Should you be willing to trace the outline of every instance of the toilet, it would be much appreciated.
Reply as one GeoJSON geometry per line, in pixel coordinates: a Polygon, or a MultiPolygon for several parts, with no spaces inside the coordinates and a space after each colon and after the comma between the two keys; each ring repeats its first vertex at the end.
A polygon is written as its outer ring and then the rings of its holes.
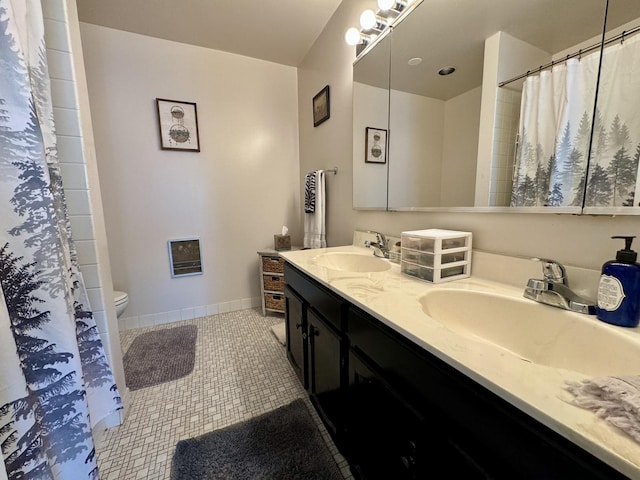
{"type": "Polygon", "coordinates": [[[127,307],[128,305],[128,293],[114,290],[113,293],[114,301],[117,317],[120,317],[127,307]]]}

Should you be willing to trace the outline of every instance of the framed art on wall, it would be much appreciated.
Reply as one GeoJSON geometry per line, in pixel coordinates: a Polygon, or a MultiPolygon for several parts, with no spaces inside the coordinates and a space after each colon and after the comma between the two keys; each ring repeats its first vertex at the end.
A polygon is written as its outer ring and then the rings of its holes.
{"type": "Polygon", "coordinates": [[[365,163],[375,163],[386,164],[387,133],[388,130],[369,127],[366,127],[365,144],[365,163]]]}
{"type": "Polygon", "coordinates": [[[192,151],[196,152],[200,151],[196,104],[192,102],[186,102],[166,99],[156,98],[161,149],[166,150],[192,151]]]}
{"type": "Polygon", "coordinates": [[[327,85],[318,93],[313,97],[313,115],[314,127],[316,127],[322,123],[330,118],[330,102],[329,85],[327,85]]]}

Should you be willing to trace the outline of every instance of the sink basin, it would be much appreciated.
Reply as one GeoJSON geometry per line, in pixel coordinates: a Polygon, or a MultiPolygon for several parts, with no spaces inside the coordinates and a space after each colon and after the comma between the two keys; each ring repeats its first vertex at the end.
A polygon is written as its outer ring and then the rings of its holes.
{"type": "Polygon", "coordinates": [[[371,254],[362,254],[346,252],[332,252],[319,255],[314,259],[317,265],[335,270],[349,272],[361,273],[376,272],[380,272],[388,270],[391,266],[389,261],[376,257],[371,254]]]}
{"type": "Polygon", "coordinates": [[[550,367],[570,370],[590,376],[637,374],[639,370],[637,360],[640,356],[640,338],[631,338],[636,332],[624,332],[619,328],[601,322],[594,316],[583,315],[544,305],[523,298],[511,297],[492,293],[463,290],[443,290],[430,291],[420,299],[423,311],[434,320],[456,333],[484,341],[511,352],[526,361],[550,367]]]}

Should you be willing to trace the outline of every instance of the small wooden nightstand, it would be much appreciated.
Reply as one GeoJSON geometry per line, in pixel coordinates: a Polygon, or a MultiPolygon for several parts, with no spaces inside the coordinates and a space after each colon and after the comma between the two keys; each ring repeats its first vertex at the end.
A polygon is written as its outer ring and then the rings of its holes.
{"type": "MultiPolygon", "coordinates": [[[[258,252],[260,268],[260,278],[262,305],[262,312],[265,317],[268,312],[285,313],[284,285],[284,275],[283,271],[284,263],[284,259],[280,257],[279,252],[273,249],[263,249],[258,252]]],[[[297,250],[301,247],[292,247],[292,250],[297,250]]]]}

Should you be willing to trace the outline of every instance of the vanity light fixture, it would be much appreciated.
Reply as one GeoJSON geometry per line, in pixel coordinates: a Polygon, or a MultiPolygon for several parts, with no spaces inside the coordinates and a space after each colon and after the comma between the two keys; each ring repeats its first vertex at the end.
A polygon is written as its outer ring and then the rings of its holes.
{"type": "Polygon", "coordinates": [[[373,9],[367,9],[363,11],[360,17],[360,30],[354,27],[348,29],[345,35],[346,44],[362,46],[357,50],[360,51],[395,21],[398,15],[416,0],[377,0],[378,10],[376,13],[373,9]]]}
{"type": "Polygon", "coordinates": [[[363,30],[370,30],[378,26],[378,19],[374,11],[369,9],[363,11],[360,17],[360,25],[363,30]]]}
{"type": "Polygon", "coordinates": [[[353,27],[348,29],[345,35],[345,40],[347,44],[352,46],[359,45],[367,45],[374,40],[378,36],[374,33],[369,35],[364,33],[360,31],[357,28],[353,27]]]}
{"type": "Polygon", "coordinates": [[[450,75],[455,72],[456,68],[453,66],[444,66],[446,67],[442,67],[438,72],[439,75],[444,76],[450,75]]]}

